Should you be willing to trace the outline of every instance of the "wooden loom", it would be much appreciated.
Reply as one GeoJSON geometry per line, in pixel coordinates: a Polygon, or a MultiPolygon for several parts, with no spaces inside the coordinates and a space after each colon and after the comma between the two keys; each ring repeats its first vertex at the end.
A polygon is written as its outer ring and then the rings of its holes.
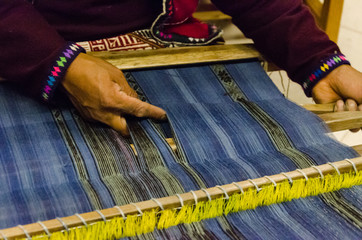
{"type": "MultiPolygon", "coordinates": [[[[272,182],[279,183],[286,180],[293,181],[297,179],[316,177],[323,175],[341,173],[362,171],[362,157],[336,162],[333,164],[326,164],[315,167],[290,172],[241,182],[216,187],[208,188],[207,191],[210,195],[205,195],[205,192],[200,190],[192,193],[184,193],[179,195],[183,201],[181,204],[179,196],[171,196],[155,200],[150,200],[134,204],[130,204],[114,208],[80,214],[81,218],[75,215],[67,217],[61,218],[62,222],[57,219],[45,221],[41,223],[37,223],[0,230],[0,239],[13,239],[21,237],[33,236],[47,231],[52,232],[64,230],[64,223],[69,228],[80,226],[84,225],[84,221],[88,224],[90,224],[119,216],[125,216],[139,213],[153,209],[159,209],[161,205],[164,209],[177,208],[184,204],[189,205],[202,201],[207,201],[209,196],[212,199],[220,198],[224,195],[231,195],[241,191],[240,188],[244,190],[261,187],[272,182]]],[[[257,58],[263,60],[261,55],[256,51],[252,45],[215,45],[210,46],[164,49],[139,51],[125,52],[102,52],[88,53],[94,56],[102,58],[123,70],[158,67],[173,66],[189,64],[200,64],[233,61],[245,59],[253,59],[257,58]],[[142,58],[142,62],[138,61],[142,58]]],[[[332,131],[338,131],[362,127],[362,112],[333,112],[334,104],[312,105],[303,105],[306,109],[318,114],[321,119],[327,124],[332,131]]],[[[166,139],[173,150],[177,149],[173,139],[166,139]]],[[[362,155],[362,145],[356,146],[353,148],[362,155]]]]}
{"type": "MultiPolygon", "coordinates": [[[[83,219],[88,225],[93,223],[110,219],[119,216],[123,217],[136,214],[153,209],[160,209],[160,206],[165,209],[172,209],[180,207],[182,205],[191,205],[201,201],[207,201],[209,197],[212,199],[216,199],[226,195],[230,195],[251,189],[260,188],[271,183],[280,183],[286,180],[291,181],[299,179],[317,177],[322,175],[362,171],[362,157],[336,162],[333,164],[327,164],[291,172],[244,181],[205,189],[209,194],[209,196],[202,190],[162,198],[155,200],[150,200],[133,204],[86,213],[61,218],[62,222],[56,219],[45,221],[41,223],[34,223],[23,226],[0,230],[0,239],[12,239],[37,235],[42,233],[60,231],[64,230],[64,225],[70,228],[84,225],[83,219]],[[182,204],[180,201],[181,196],[182,204]]],[[[188,64],[199,64],[223,62],[257,58],[264,62],[262,55],[254,49],[253,45],[248,44],[244,45],[239,44],[237,45],[220,45],[196,47],[150,50],[130,52],[102,52],[88,53],[91,55],[102,58],[119,68],[123,70],[128,70],[145,68],[178,66],[188,64]]],[[[362,112],[333,112],[334,104],[310,104],[302,107],[317,114],[328,126],[333,131],[338,131],[362,127],[362,112]]],[[[203,13],[196,13],[197,17],[206,20],[215,20],[231,19],[217,11],[212,11],[207,14],[203,13]]],[[[176,145],[173,139],[166,139],[173,150],[176,151],[176,145]]],[[[318,10],[325,9],[314,1],[315,14],[318,10]]],[[[362,156],[362,145],[353,147],[362,156]]],[[[325,4],[334,4],[329,1],[325,0],[325,4]]],[[[325,10],[319,12],[326,14],[325,10]]]]}

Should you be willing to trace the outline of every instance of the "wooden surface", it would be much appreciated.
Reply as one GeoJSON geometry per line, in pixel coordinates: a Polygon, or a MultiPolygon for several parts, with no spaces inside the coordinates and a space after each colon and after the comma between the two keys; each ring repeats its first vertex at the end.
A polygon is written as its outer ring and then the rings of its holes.
{"type": "Polygon", "coordinates": [[[323,3],[318,0],[304,0],[305,4],[308,5],[311,11],[315,17],[318,22],[319,22],[322,17],[323,11],[323,3]]]}
{"type": "Polygon", "coordinates": [[[229,61],[245,59],[260,58],[261,56],[259,52],[255,50],[252,44],[237,44],[233,45],[218,45],[204,46],[190,47],[168,48],[153,50],[118,52],[97,52],[87,53],[90,55],[104,59],[112,64],[122,70],[139,69],[158,67],[169,67],[189,64],[210,63],[225,61],[229,61]]]}
{"type": "Polygon", "coordinates": [[[352,148],[362,156],[362,145],[356,145],[358,146],[353,146],[352,148]]]}
{"type": "Polygon", "coordinates": [[[316,114],[326,113],[330,113],[334,111],[334,108],[335,104],[333,103],[329,104],[303,104],[302,107],[316,114]]]}
{"type": "Polygon", "coordinates": [[[326,0],[322,3],[318,0],[303,0],[310,8],[314,16],[317,23],[328,35],[332,41],[337,42],[338,38],[340,24],[343,8],[344,0],[326,0]]]}
{"type": "Polygon", "coordinates": [[[331,131],[338,131],[351,129],[358,128],[362,128],[362,111],[356,111],[334,112],[334,104],[306,104],[302,106],[308,110],[316,114],[324,121],[331,131]]]}
{"type": "Polygon", "coordinates": [[[338,38],[339,31],[342,14],[343,8],[344,0],[323,0],[326,2],[328,9],[325,11],[327,11],[327,15],[325,25],[325,30],[328,35],[332,41],[337,42],[338,38]]]}
{"type": "MultiPolygon", "coordinates": [[[[282,182],[288,179],[284,174],[278,174],[269,176],[270,179],[264,177],[253,179],[254,183],[259,187],[271,184],[270,178],[271,179],[278,183],[282,182]]],[[[181,206],[179,198],[176,195],[157,199],[165,209],[173,209],[181,206]]],[[[10,240],[16,238],[25,237],[23,230],[18,227],[15,227],[1,230],[2,234],[10,240]]],[[[50,232],[59,231],[64,229],[63,225],[58,220],[55,219],[42,222],[50,232]]],[[[31,236],[45,232],[39,222],[22,226],[31,236]]],[[[90,212],[81,214],[80,214],[85,220],[87,224],[90,224],[97,221],[104,221],[98,212],[90,212]]],[[[159,208],[158,204],[151,200],[135,203],[143,212],[159,208]]],[[[62,220],[69,228],[83,225],[82,221],[76,216],[63,217],[62,220]]],[[[343,161],[333,163],[339,170],[342,173],[353,171],[353,167],[350,162],[343,160],[343,161]]],[[[207,188],[207,191],[213,200],[224,196],[224,192],[218,187],[207,188]]],[[[121,215],[118,209],[114,208],[110,208],[101,210],[101,213],[108,219],[121,215]]],[[[137,208],[131,204],[120,206],[120,208],[126,216],[131,215],[138,214],[137,208]]],[[[185,205],[190,205],[195,204],[194,196],[190,192],[181,194],[180,195],[185,205]]],[[[234,184],[227,184],[222,186],[229,196],[236,193],[240,193],[240,189],[234,184]]],[[[318,166],[318,167],[324,175],[331,174],[337,174],[335,168],[328,164],[318,166]]],[[[306,174],[308,178],[321,176],[320,175],[319,171],[313,168],[308,168],[301,170],[306,174]]],[[[255,189],[255,185],[247,180],[236,183],[245,191],[251,189],[255,189]]],[[[300,171],[292,171],[285,174],[293,180],[301,179],[305,177],[300,171]]],[[[198,190],[193,192],[195,193],[198,202],[209,200],[202,190],[198,190]]],[[[358,171],[362,170],[362,157],[350,160],[355,164],[358,171]]]]}
{"type": "Polygon", "coordinates": [[[331,131],[338,131],[350,129],[361,128],[362,124],[362,111],[355,111],[353,112],[338,112],[319,114],[318,116],[327,124],[331,131]]]}
{"type": "Polygon", "coordinates": [[[220,11],[216,10],[212,11],[206,11],[196,12],[192,15],[196,18],[200,20],[205,22],[225,20],[231,20],[231,18],[230,16],[225,14],[220,11]]]}

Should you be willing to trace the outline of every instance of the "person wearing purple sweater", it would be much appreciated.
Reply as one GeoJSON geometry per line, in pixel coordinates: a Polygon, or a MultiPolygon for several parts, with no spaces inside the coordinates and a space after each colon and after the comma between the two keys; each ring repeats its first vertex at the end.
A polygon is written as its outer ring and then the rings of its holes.
{"type": "MultiPolygon", "coordinates": [[[[121,71],[105,61],[85,54],[82,48],[73,42],[79,41],[92,40],[115,36],[137,30],[151,27],[162,11],[165,2],[170,6],[172,18],[183,21],[182,16],[195,10],[197,4],[196,0],[59,0],[0,0],[0,78],[15,83],[22,91],[48,102],[56,89],[63,88],[74,105],[84,117],[102,122],[124,134],[128,133],[124,114],[130,114],[139,117],[150,117],[156,119],[165,119],[166,115],[162,109],[139,100],[136,93],[130,88],[121,71]]],[[[362,73],[352,68],[335,43],[329,40],[328,36],[317,27],[309,10],[300,0],[213,0],[212,2],[222,11],[231,16],[235,25],[239,27],[246,36],[252,38],[257,49],[269,59],[287,72],[290,78],[302,86],[307,96],[312,96],[317,103],[329,103],[336,102],[337,110],[362,110],[362,73]]]]}

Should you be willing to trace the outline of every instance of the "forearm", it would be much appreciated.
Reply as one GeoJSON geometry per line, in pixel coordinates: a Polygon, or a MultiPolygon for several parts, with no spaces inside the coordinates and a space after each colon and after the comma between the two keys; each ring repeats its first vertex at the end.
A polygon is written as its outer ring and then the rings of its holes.
{"type": "Polygon", "coordinates": [[[60,36],[28,2],[21,0],[2,0],[0,6],[0,76],[6,80],[16,82],[18,88],[31,95],[35,95],[41,97],[45,82],[48,82],[48,77],[52,70],[57,59],[65,48],[67,44],[65,40],[60,36]]]}
{"type": "MultiPolygon", "coordinates": [[[[317,27],[313,17],[307,7],[303,5],[301,0],[276,0],[272,1],[266,0],[251,0],[247,1],[231,0],[212,0],[224,12],[232,16],[234,23],[243,31],[245,35],[253,39],[256,47],[263,54],[270,60],[286,71],[292,80],[297,82],[302,85],[311,73],[319,67],[322,60],[340,51],[337,45],[333,42],[329,40],[328,36],[317,27]]],[[[317,83],[315,82],[309,87],[312,87],[317,83]]]]}

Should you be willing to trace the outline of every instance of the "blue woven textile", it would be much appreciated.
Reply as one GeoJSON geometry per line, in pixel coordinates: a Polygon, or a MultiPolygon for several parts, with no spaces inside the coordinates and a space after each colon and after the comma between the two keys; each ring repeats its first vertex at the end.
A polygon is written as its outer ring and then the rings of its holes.
{"type": "MultiPolygon", "coordinates": [[[[257,62],[127,72],[125,77],[144,99],[167,110],[169,122],[161,124],[148,120],[129,120],[131,139],[125,139],[116,132],[103,125],[86,123],[72,107],[49,108],[17,94],[6,86],[0,86],[0,229],[8,227],[80,213],[184,192],[302,168],[358,156],[354,151],[329,138],[325,126],[316,116],[286,100],[272,83],[257,62]],[[176,153],[171,151],[164,138],[174,136],[178,149],[176,153]],[[131,141],[139,154],[135,156],[129,145],[131,141]]],[[[362,187],[355,187],[341,191],[260,208],[188,225],[183,225],[147,234],[146,238],[251,239],[358,239],[361,235],[362,187]]]]}
{"type": "MultiPolygon", "coordinates": [[[[352,150],[342,146],[327,136],[323,123],[314,115],[286,100],[275,87],[257,62],[252,63],[235,64],[151,71],[143,71],[135,72],[128,76],[129,80],[135,79],[141,87],[140,93],[152,103],[162,107],[167,111],[170,123],[174,132],[174,137],[178,140],[181,158],[186,160],[189,167],[199,175],[207,187],[283,172],[357,156],[352,150]]],[[[327,238],[340,238],[355,239],[361,233],[356,226],[361,226],[361,187],[356,187],[347,191],[302,199],[296,201],[234,214],[227,217],[228,222],[246,238],[327,238]],[[344,204],[348,204],[351,209],[342,209],[344,204]]],[[[146,131],[151,131],[145,124],[146,131]]]]}

